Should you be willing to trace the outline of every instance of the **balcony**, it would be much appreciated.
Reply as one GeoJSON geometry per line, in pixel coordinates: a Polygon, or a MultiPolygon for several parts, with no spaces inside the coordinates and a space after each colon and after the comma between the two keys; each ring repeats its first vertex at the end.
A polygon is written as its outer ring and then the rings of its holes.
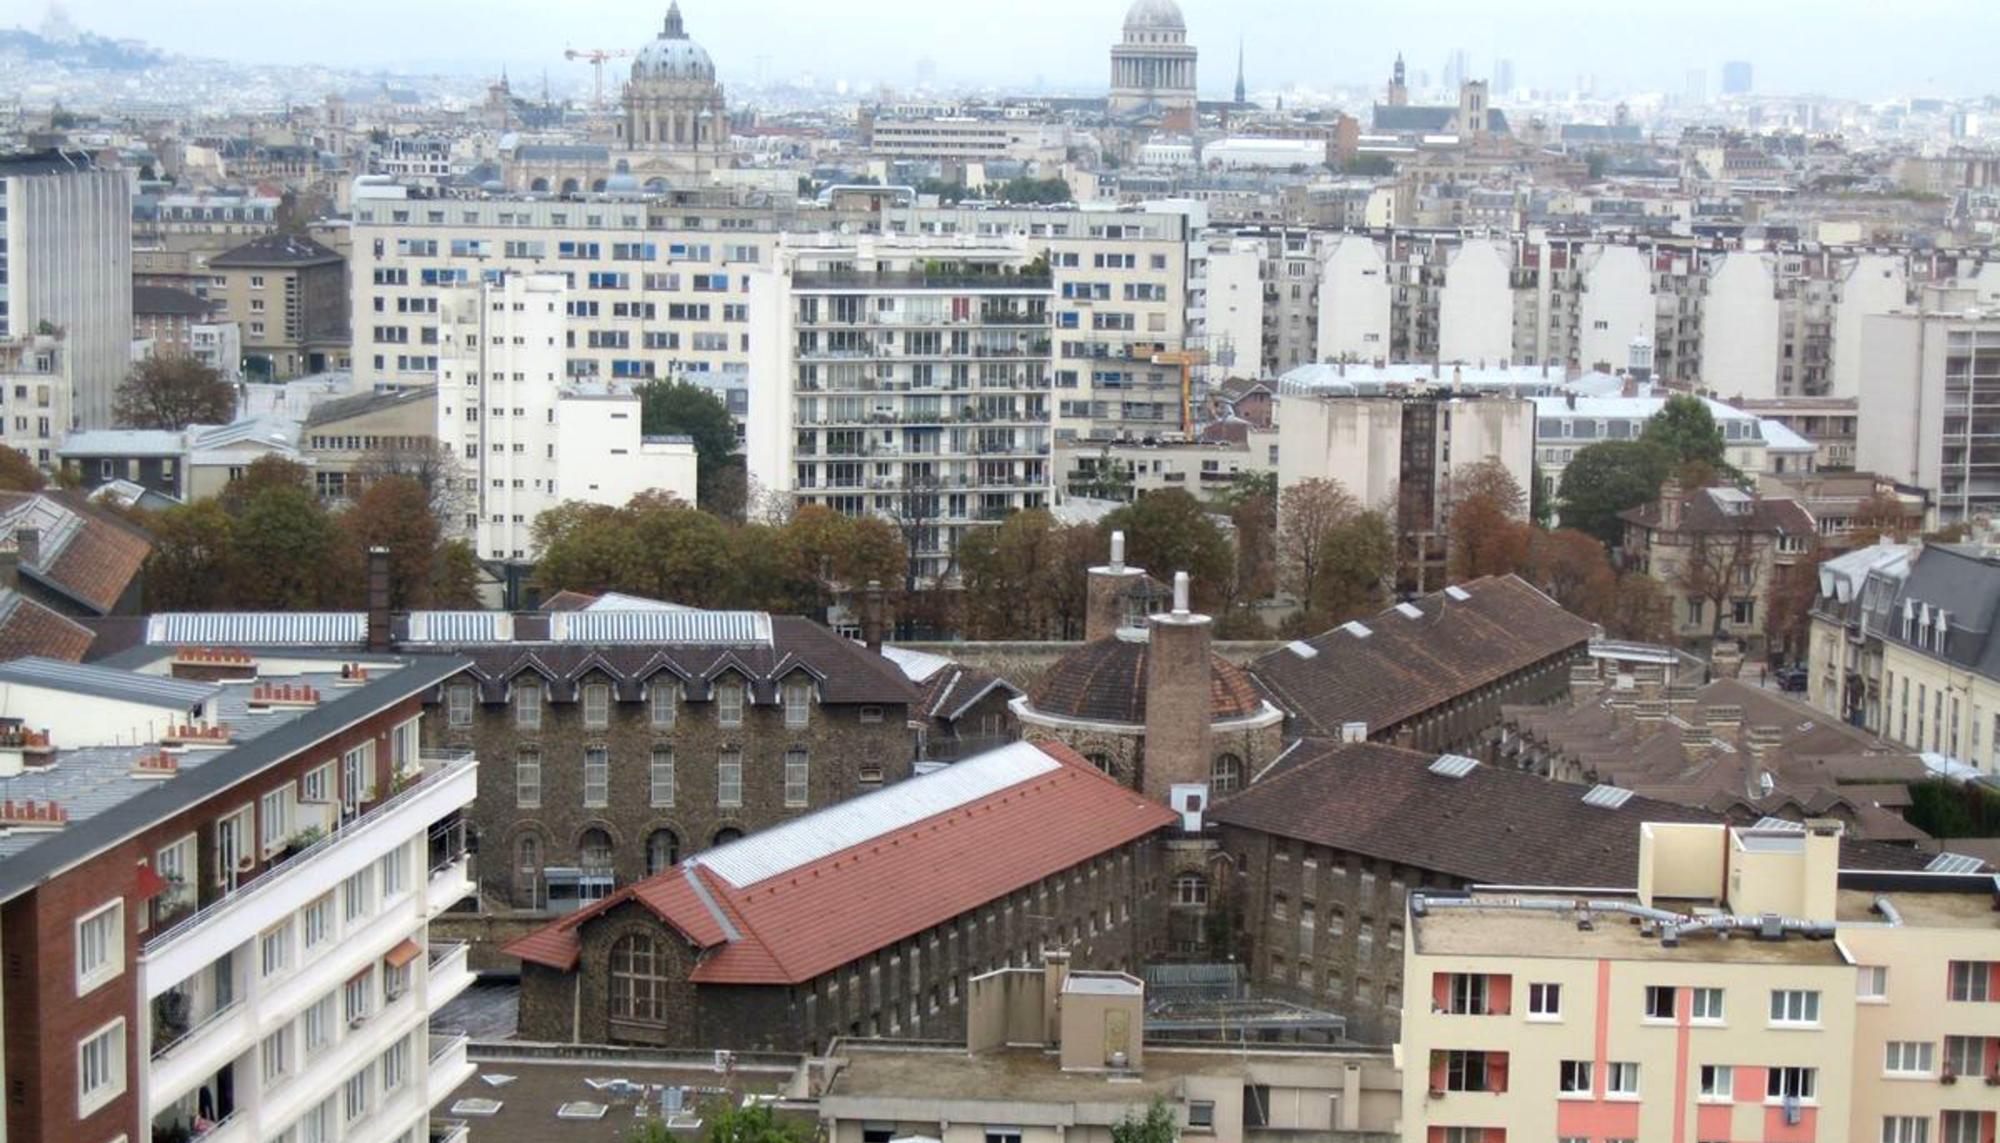
{"type": "MultiPolygon", "coordinates": [[[[225,1068],[244,1051],[244,1046],[252,1040],[255,1028],[248,1004],[240,997],[195,1023],[185,1031],[156,1047],[152,1054],[152,1085],[159,1092],[180,1092],[194,1087],[201,1079],[225,1068]]],[[[155,1002],[155,1020],[161,1020],[164,996],[155,1002]]],[[[156,1041],[162,1036],[156,1027],[156,1041]]]]}
{"type": "Polygon", "coordinates": [[[474,1074],[475,1068],[468,1058],[469,1036],[465,1033],[448,1033],[432,1032],[429,1036],[429,1063],[427,1092],[428,1106],[437,1107],[474,1074]]]}
{"type": "Polygon", "coordinates": [[[469,873],[470,858],[464,843],[464,821],[455,819],[433,828],[428,851],[430,861],[428,882],[426,888],[428,915],[434,917],[473,895],[476,890],[469,873]]]}
{"type": "Polygon", "coordinates": [[[797,290],[876,290],[955,289],[1010,291],[1047,291],[1052,289],[1052,276],[1047,270],[1012,273],[930,270],[893,272],[836,270],[832,271],[800,271],[793,274],[793,287],[797,290]]]}
{"type": "Polygon", "coordinates": [[[141,957],[151,995],[159,995],[212,962],[218,949],[233,949],[252,940],[309,901],[459,809],[472,804],[478,763],[470,752],[425,752],[421,756],[423,771],[416,781],[355,817],[338,824],[319,841],[289,857],[269,865],[262,874],[148,940],[141,957]]]}
{"type": "Polygon", "coordinates": [[[475,974],[470,971],[467,958],[469,945],[463,941],[451,944],[433,945],[429,951],[426,1003],[433,1011],[461,993],[474,982],[475,974]]]}
{"type": "Polygon", "coordinates": [[[443,1119],[432,1119],[429,1124],[428,1135],[428,1143],[468,1143],[470,1136],[469,1124],[461,1120],[443,1119]]]}

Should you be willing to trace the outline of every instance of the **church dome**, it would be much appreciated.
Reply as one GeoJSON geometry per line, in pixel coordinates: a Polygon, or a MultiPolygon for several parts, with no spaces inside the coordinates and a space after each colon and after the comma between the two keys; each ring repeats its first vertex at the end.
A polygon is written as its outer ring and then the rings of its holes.
{"type": "Polygon", "coordinates": [[[639,51],[632,68],[632,78],[635,82],[652,81],[689,81],[714,82],[715,68],[707,51],[687,36],[677,1],[670,6],[660,36],[639,51]]]}
{"type": "Polygon", "coordinates": [[[1173,0],[1136,0],[1128,10],[1124,24],[1125,32],[1185,32],[1186,26],[1181,10],[1173,0]]]}

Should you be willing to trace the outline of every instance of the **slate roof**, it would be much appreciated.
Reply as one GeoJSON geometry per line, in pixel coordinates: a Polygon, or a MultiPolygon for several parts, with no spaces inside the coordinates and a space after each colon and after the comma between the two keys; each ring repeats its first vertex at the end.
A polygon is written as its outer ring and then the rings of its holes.
{"type": "MultiPolygon", "coordinates": [[[[1030,694],[1029,703],[1034,712],[1061,717],[1133,725],[1144,725],[1146,714],[1146,665],[1149,643],[1112,636],[1094,641],[1067,653],[1042,676],[1030,694]]],[[[1223,720],[1252,716],[1264,708],[1261,696],[1241,669],[1210,652],[1211,720],[1223,720]]]]}
{"type": "Polygon", "coordinates": [[[10,588],[0,588],[0,660],[10,660],[30,656],[70,662],[80,662],[93,641],[94,633],[89,629],[10,588]]]}
{"type": "Polygon", "coordinates": [[[1743,531],[1772,535],[1811,536],[1817,534],[1817,527],[1811,516],[1796,499],[1777,497],[1750,497],[1733,489],[1708,488],[1687,490],[1682,493],[1680,519],[1675,529],[1666,529],[1661,500],[1657,499],[1620,513],[1622,519],[1651,529],[1692,533],[1732,533],[1743,531]],[[1737,515],[1725,510],[1724,504],[1733,500],[1747,505],[1747,513],[1737,515]]]}
{"type": "Polygon", "coordinates": [[[1587,645],[1595,626],[1569,612],[1516,576],[1482,578],[1394,607],[1359,622],[1365,636],[1348,623],[1302,643],[1316,654],[1303,658],[1292,645],[1266,654],[1249,664],[1249,672],[1289,717],[1297,734],[1338,739],[1344,722],[1366,722],[1372,736],[1544,659],[1587,645]]]}
{"type": "MultiPolygon", "coordinates": [[[[1459,111],[1458,105],[1418,105],[1394,106],[1379,103],[1374,105],[1371,121],[1371,130],[1376,133],[1440,134],[1452,133],[1459,111]]],[[[1507,133],[1510,129],[1504,112],[1489,108],[1487,112],[1487,131],[1497,134],[1507,133]]]]}
{"type": "MultiPolygon", "coordinates": [[[[1287,768],[1217,803],[1210,816],[1220,824],[1264,832],[1480,883],[1595,888],[1636,887],[1640,825],[1646,822],[1720,822],[1718,814],[1634,795],[1614,809],[1584,803],[1590,787],[1557,782],[1517,770],[1478,765],[1456,778],[1431,771],[1432,756],[1383,744],[1308,741],[1287,768]]],[[[1855,868],[1920,869],[1928,856],[1914,850],[1863,842],[1843,842],[1842,866],[1855,868]]]]}
{"type": "Polygon", "coordinates": [[[202,298],[183,290],[166,287],[134,285],[133,290],[133,312],[135,316],[174,316],[195,319],[205,318],[218,308],[219,303],[202,298]]]}
{"type": "Polygon", "coordinates": [[[995,672],[982,667],[953,664],[933,673],[921,683],[918,705],[923,717],[951,722],[961,716],[967,708],[997,688],[1011,697],[1022,694],[1019,688],[995,672]]]}
{"type": "Polygon", "coordinates": [[[303,427],[310,428],[408,404],[436,400],[435,388],[424,387],[401,390],[362,393],[321,402],[311,409],[304,420],[303,427]]]}
{"type": "Polygon", "coordinates": [[[2000,638],[1995,638],[1995,627],[2000,624],[2000,559],[1987,558],[1977,546],[1926,543],[1890,599],[1885,592],[1873,597],[1867,620],[1869,633],[1932,658],[1940,658],[1990,678],[2000,678],[2000,638]],[[1946,612],[1947,634],[1939,651],[1934,636],[1926,643],[1926,627],[1913,621],[1910,639],[1903,637],[1902,617],[1906,609],[1919,620],[1927,607],[1935,623],[1938,610],[1946,612]]]}
{"type": "Polygon", "coordinates": [[[0,492],[0,547],[14,548],[18,528],[38,528],[40,555],[36,564],[22,563],[20,572],[100,616],[114,609],[140,571],[153,546],[141,531],[114,519],[67,492],[0,492]]]}
{"type": "Polygon", "coordinates": [[[628,902],[643,906],[705,951],[691,977],[695,983],[772,985],[803,982],[1174,823],[1174,813],[1102,775],[1064,745],[1015,743],[704,852],[503,947],[507,954],[568,972],[579,964],[582,928],[594,917],[628,902]]]}
{"type": "Polygon", "coordinates": [[[317,265],[344,261],[340,254],[308,237],[300,235],[274,233],[262,236],[212,257],[208,264],[211,269],[236,268],[274,268],[317,265]]]}

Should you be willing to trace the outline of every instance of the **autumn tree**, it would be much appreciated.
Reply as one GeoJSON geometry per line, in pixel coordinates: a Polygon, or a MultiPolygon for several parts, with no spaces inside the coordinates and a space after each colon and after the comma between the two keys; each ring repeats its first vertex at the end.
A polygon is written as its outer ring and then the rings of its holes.
{"type": "Polygon", "coordinates": [[[1309,630],[1320,630],[1352,618],[1377,611],[1389,601],[1388,589],[1395,572],[1397,557],[1394,527],[1386,512],[1371,510],[1355,513],[1325,534],[1318,559],[1319,573],[1315,593],[1310,602],[1306,620],[1309,630]]]}
{"type": "Polygon", "coordinates": [[[1534,531],[1530,541],[1527,567],[1522,574],[1534,585],[1572,613],[1601,624],[1608,621],[1616,594],[1616,574],[1610,563],[1607,550],[1596,538],[1576,529],[1565,528],[1553,531],[1534,531]]]}
{"type": "Polygon", "coordinates": [[[1336,479],[1310,478],[1285,488],[1279,495],[1279,519],[1276,535],[1277,585],[1308,608],[1319,596],[1323,554],[1328,536],[1360,514],[1361,505],[1336,479]]]}
{"type": "Polygon", "coordinates": [[[235,560],[231,604],[251,610],[319,610],[353,598],[359,575],[347,558],[349,551],[342,543],[339,529],[311,492],[300,486],[271,483],[245,499],[232,527],[235,560]]]}
{"type": "Polygon", "coordinates": [[[22,451],[0,445],[0,491],[23,492],[41,491],[47,483],[45,476],[22,451]]]}
{"type": "Polygon", "coordinates": [[[243,474],[225,486],[219,497],[224,507],[233,513],[237,513],[266,489],[280,487],[311,491],[311,471],[301,463],[276,455],[265,455],[245,467],[243,474]]]}
{"type": "Polygon", "coordinates": [[[1526,509],[1526,495],[1500,461],[1490,458],[1461,468],[1453,476],[1450,489],[1450,513],[1447,527],[1448,549],[1448,576],[1456,583],[1485,576],[1511,574],[1521,570],[1528,559],[1533,530],[1520,518],[1526,509]]]}
{"type": "Polygon", "coordinates": [[[1687,543],[1673,577],[1673,585],[1691,597],[1705,601],[1709,610],[1710,636],[1722,637],[1732,601],[1747,596],[1754,590],[1761,543],[1753,525],[1755,514],[1753,510],[1728,518],[1729,525],[1717,528],[1690,528],[1685,532],[1687,543]]]}
{"type": "Polygon", "coordinates": [[[1900,542],[1906,540],[1921,527],[1921,513],[1913,515],[1900,498],[1887,489],[1878,489],[1857,505],[1852,520],[1852,531],[1847,539],[1858,548],[1886,540],[1900,542]]]}
{"type": "Polygon", "coordinates": [[[1812,551],[1795,563],[1776,569],[1765,604],[1764,629],[1770,654],[1782,661],[1803,660],[1808,648],[1810,615],[1819,598],[1819,567],[1833,553],[1831,549],[1816,544],[1812,551]]]}
{"type": "Polygon", "coordinates": [[[390,478],[406,478],[414,481],[423,489],[430,511],[443,526],[459,518],[473,502],[472,494],[466,489],[463,463],[447,444],[430,437],[390,438],[391,442],[364,453],[353,466],[352,475],[364,490],[373,483],[390,478]]]}
{"type": "Polygon", "coordinates": [[[1276,592],[1276,536],[1277,498],[1275,473],[1242,473],[1215,497],[1216,503],[1228,513],[1233,529],[1236,560],[1229,601],[1232,606],[1240,606],[1272,597],[1276,592]]]}
{"type": "Polygon", "coordinates": [[[155,515],[149,527],[154,543],[147,562],[144,580],[147,607],[152,610],[211,610],[240,605],[233,598],[235,569],[234,522],[218,500],[211,499],[173,506],[155,515]]]}
{"type": "Polygon", "coordinates": [[[152,356],[139,363],[115,393],[114,418],[125,428],[179,430],[194,424],[225,424],[235,419],[236,393],[217,370],[191,357],[175,355],[152,356]]]}
{"type": "Polygon", "coordinates": [[[1087,605],[1086,580],[1089,568],[1106,557],[1107,547],[1097,529],[1084,525],[1061,525],[1046,509],[1030,509],[1012,513],[998,527],[973,530],[961,541],[959,555],[963,621],[969,637],[985,639],[1069,639],[1081,637],[1087,605]]]}
{"type": "Polygon", "coordinates": [[[1672,599],[1657,579],[1638,572],[1628,572],[1618,577],[1614,586],[1612,602],[1601,622],[1610,638],[1660,644],[1670,639],[1673,631],[1672,599]]]}
{"type": "Polygon", "coordinates": [[[432,508],[431,494],[412,476],[388,476],[366,485],[357,501],[339,517],[351,549],[350,562],[363,567],[369,549],[379,547],[388,550],[390,607],[397,610],[477,605],[465,597],[477,595],[461,579],[467,568],[448,569],[441,563],[444,552],[440,522],[432,508]],[[441,597],[441,591],[448,592],[451,598],[441,597]]]}
{"type": "Polygon", "coordinates": [[[1128,563],[1145,569],[1161,581],[1171,581],[1176,572],[1189,573],[1194,606],[1212,610],[1225,600],[1233,577],[1234,557],[1228,540],[1197,498],[1180,488],[1152,491],[1109,514],[1099,526],[1107,548],[1111,532],[1124,531],[1128,563]]]}

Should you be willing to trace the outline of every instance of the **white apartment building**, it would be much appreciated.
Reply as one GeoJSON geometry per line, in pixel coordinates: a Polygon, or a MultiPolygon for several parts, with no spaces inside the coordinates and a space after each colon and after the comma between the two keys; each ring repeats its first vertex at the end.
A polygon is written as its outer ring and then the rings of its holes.
{"type": "MultiPolygon", "coordinates": [[[[213,1143],[420,1143],[430,1132],[431,1111],[472,1074],[464,1036],[431,1031],[431,1015],[472,982],[464,946],[431,945],[429,922],[472,891],[461,816],[475,799],[476,759],[418,750],[423,693],[463,665],[454,659],[373,655],[264,654],[155,641],[129,670],[24,658],[0,665],[0,784],[8,833],[0,841],[0,900],[8,934],[36,933],[33,944],[8,943],[4,955],[22,968],[3,997],[8,1061],[29,1063],[11,1073],[6,1135],[18,1139],[156,1138],[175,1133],[213,1143]]],[[[315,616],[233,616],[267,632],[315,616]]],[[[177,617],[155,616],[148,634],[173,640],[177,617]]]]}
{"type": "Polygon", "coordinates": [[[17,450],[43,470],[53,472],[59,464],[57,452],[70,424],[74,383],[68,342],[64,336],[43,334],[0,339],[0,444],[17,450]]]}
{"type": "Polygon", "coordinates": [[[1869,316],[1864,321],[1862,379],[1858,405],[1857,468],[1932,491],[1942,523],[1967,522],[2000,509],[2000,317],[1982,309],[1970,289],[1927,289],[1919,305],[1897,313],[1869,316]]]}
{"type": "Polygon", "coordinates": [[[952,116],[878,118],[864,122],[864,147],[875,157],[919,161],[978,162],[1001,160],[1026,163],[1059,163],[1067,157],[1069,131],[1065,124],[1011,119],[952,116]]]}
{"type": "Polygon", "coordinates": [[[1052,331],[1051,320],[1058,303],[1052,274],[1026,236],[962,237],[953,240],[874,236],[787,236],[779,245],[776,267],[753,280],[752,303],[760,336],[753,351],[751,414],[757,429],[747,444],[748,472],[754,486],[853,515],[872,513],[895,521],[913,537],[911,556],[921,577],[949,577],[958,543],[968,528],[991,526],[1013,511],[1050,503],[1052,331]]]}
{"type": "Polygon", "coordinates": [[[645,438],[642,433],[641,399],[631,382],[571,377],[564,370],[574,296],[598,308],[587,287],[572,295],[562,275],[493,273],[481,281],[437,289],[437,439],[460,461],[469,499],[461,522],[481,559],[526,561],[536,555],[532,531],[539,514],[568,500],[619,506],[641,491],[661,490],[693,504],[697,495],[695,450],[688,438],[645,438]]]}
{"type": "Polygon", "coordinates": [[[1265,243],[1258,239],[1231,235],[1216,235],[1196,239],[1191,245],[1187,327],[1190,343],[1206,350],[1207,363],[1199,373],[1208,385],[1217,386],[1229,378],[1262,376],[1265,314],[1265,288],[1262,280],[1265,243]]]}
{"type": "Polygon", "coordinates": [[[0,159],[0,340],[47,332],[61,332],[68,343],[73,394],[69,409],[71,420],[56,425],[58,435],[73,427],[110,428],[116,389],[130,371],[132,330],[132,210],[130,185],[123,171],[96,169],[88,156],[50,151],[0,159]]]}

